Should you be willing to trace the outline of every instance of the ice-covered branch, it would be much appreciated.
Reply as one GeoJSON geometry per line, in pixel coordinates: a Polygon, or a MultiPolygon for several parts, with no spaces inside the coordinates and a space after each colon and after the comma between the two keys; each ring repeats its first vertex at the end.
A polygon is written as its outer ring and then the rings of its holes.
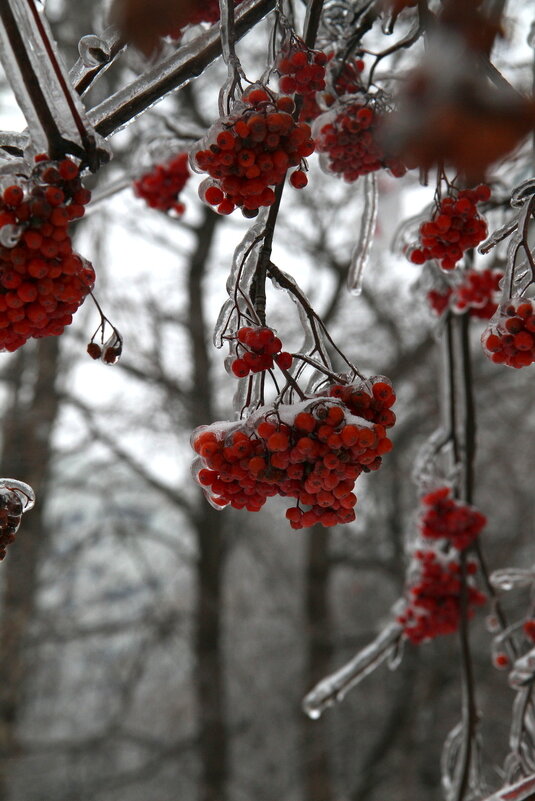
{"type": "Polygon", "coordinates": [[[45,152],[52,158],[61,158],[70,153],[84,159],[92,169],[96,169],[100,161],[109,157],[90,126],[83,107],[60,60],[45,18],[37,9],[33,0],[22,3],[17,0],[4,0],[0,5],[0,55],[6,74],[28,123],[34,153],[45,152]]]}
{"type": "MultiPolygon", "coordinates": [[[[89,113],[89,118],[97,131],[106,138],[124,127],[138,116],[171,92],[187,85],[190,81],[199,76],[208,65],[221,55],[221,43],[218,27],[214,25],[210,30],[187,45],[179,47],[177,52],[156,64],[128,85],[94,108],[89,113]]],[[[275,0],[245,0],[236,11],[235,28],[236,39],[241,38],[268,13],[274,8],[275,0]]]]}
{"type": "Polygon", "coordinates": [[[344,699],[345,695],[390,656],[394,653],[399,644],[402,633],[402,627],[396,622],[391,622],[378,636],[375,640],[362,650],[350,661],[337,671],[323,679],[308,693],[303,702],[303,709],[308,716],[313,719],[319,718],[325,709],[344,699]]]}

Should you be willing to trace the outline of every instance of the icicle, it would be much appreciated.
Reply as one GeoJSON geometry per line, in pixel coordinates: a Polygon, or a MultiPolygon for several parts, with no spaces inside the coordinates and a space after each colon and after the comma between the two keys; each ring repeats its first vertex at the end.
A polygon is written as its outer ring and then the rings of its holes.
{"type": "Polygon", "coordinates": [[[250,295],[251,288],[257,266],[258,252],[261,246],[269,209],[261,208],[256,221],[248,230],[242,240],[235,249],[230,273],[226,283],[226,288],[229,298],[224,304],[220,311],[214,331],[213,340],[215,347],[220,348],[224,345],[224,336],[235,331],[239,311],[243,312],[254,319],[256,313],[250,295]]]}
{"type": "Polygon", "coordinates": [[[62,157],[66,151],[78,155],[85,153],[90,163],[97,167],[99,158],[109,158],[109,154],[89,125],[83,105],[70,83],[66,72],[60,60],[45,17],[36,7],[33,0],[22,3],[18,0],[4,0],[0,5],[0,58],[19,105],[28,123],[34,153],[46,152],[52,157],[62,157]]]}
{"type": "Polygon", "coordinates": [[[459,722],[449,733],[444,743],[441,759],[441,782],[445,798],[448,800],[452,798],[455,788],[457,782],[456,777],[462,740],[463,728],[463,723],[459,722]]]}
{"type": "Polygon", "coordinates": [[[532,683],[535,678],[535,647],[522,657],[515,661],[513,668],[508,677],[509,684],[513,689],[520,690],[532,683]]]}
{"type": "Polygon", "coordinates": [[[325,709],[343,700],[348,691],[359,683],[385,661],[396,647],[402,633],[402,627],[396,622],[392,622],[379,634],[377,638],[340,669],[321,681],[308,693],[303,702],[303,710],[312,719],[318,719],[325,709]]]}
{"type": "Polygon", "coordinates": [[[359,236],[351,254],[347,280],[348,290],[355,295],[361,295],[364,273],[369,260],[377,224],[378,202],[378,187],[377,174],[375,172],[364,175],[363,183],[364,208],[361,221],[359,236]]]}
{"type": "Polygon", "coordinates": [[[514,588],[529,586],[532,584],[535,578],[535,572],[533,569],[509,568],[505,568],[494,571],[491,575],[490,578],[491,583],[497,590],[508,591],[514,588]]]}
{"type": "Polygon", "coordinates": [[[518,224],[518,220],[516,219],[511,220],[495,231],[485,240],[479,245],[477,249],[480,254],[484,255],[510,235],[517,230],[518,224]]]}

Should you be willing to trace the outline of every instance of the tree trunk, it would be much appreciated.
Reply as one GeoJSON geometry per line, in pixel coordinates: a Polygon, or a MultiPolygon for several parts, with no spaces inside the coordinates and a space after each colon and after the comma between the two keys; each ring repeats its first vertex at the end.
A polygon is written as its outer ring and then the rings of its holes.
{"type": "MultiPolygon", "coordinates": [[[[222,629],[222,603],[224,550],[222,517],[201,498],[196,520],[196,532],[198,552],[196,571],[197,592],[195,622],[195,689],[197,701],[201,768],[199,801],[225,801],[227,793],[228,769],[228,748],[225,704],[222,629]]],[[[210,362],[206,340],[207,329],[204,312],[202,284],[219,217],[207,208],[197,232],[197,245],[191,259],[188,282],[189,300],[189,328],[193,366],[190,422],[193,427],[213,421],[213,387],[210,380],[210,362]]]]}
{"type": "MultiPolygon", "coordinates": [[[[328,595],[329,589],[329,530],[318,525],[308,531],[306,549],[305,584],[305,637],[306,661],[305,670],[306,684],[305,691],[308,692],[316,683],[330,672],[333,648],[332,643],[331,620],[328,595]]],[[[314,721],[304,718],[304,772],[303,795],[305,801],[333,801],[334,795],[329,765],[327,721],[323,719],[314,721]]]]}
{"type": "Polygon", "coordinates": [[[18,752],[17,727],[23,708],[29,675],[29,666],[26,661],[24,651],[25,640],[35,612],[38,584],[39,566],[48,538],[44,517],[46,502],[46,486],[49,475],[51,451],[51,433],[58,413],[59,405],[55,384],[59,354],[58,337],[40,340],[33,352],[29,348],[13,357],[11,376],[11,397],[3,427],[2,476],[21,480],[31,485],[35,491],[37,499],[35,508],[25,515],[15,542],[9,547],[6,559],[0,569],[4,572],[3,579],[2,615],[0,622],[0,751],[2,762],[0,773],[0,801],[6,801],[8,797],[8,766],[18,752]],[[31,400],[25,400],[29,394],[31,384],[31,400]]]}

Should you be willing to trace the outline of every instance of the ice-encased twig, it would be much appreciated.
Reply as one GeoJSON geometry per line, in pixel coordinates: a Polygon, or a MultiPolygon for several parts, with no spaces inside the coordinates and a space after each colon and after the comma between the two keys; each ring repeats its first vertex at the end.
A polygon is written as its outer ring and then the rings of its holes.
{"type": "Polygon", "coordinates": [[[377,174],[373,172],[365,175],[363,179],[363,189],[364,207],[358,239],[351,253],[347,279],[348,290],[355,295],[361,295],[364,273],[368,263],[370,255],[377,223],[378,203],[378,187],[377,174]]]}
{"type": "Polygon", "coordinates": [[[37,9],[33,0],[3,0],[0,4],[0,58],[18,103],[27,121],[35,153],[46,152],[53,158],[62,158],[67,152],[85,158],[92,167],[96,168],[103,157],[108,158],[106,149],[99,141],[87,118],[84,108],[72,86],[58,53],[45,17],[37,9]]]}
{"type": "Polygon", "coordinates": [[[243,72],[235,50],[236,31],[235,30],[235,5],[234,0],[219,0],[220,14],[220,35],[222,55],[224,61],[227,66],[228,72],[227,79],[221,89],[219,95],[219,112],[221,117],[229,113],[231,102],[234,97],[235,88],[239,85],[240,77],[243,77],[243,72]]]}
{"type": "Polygon", "coordinates": [[[501,788],[501,789],[484,799],[484,801],[533,801],[535,798],[535,775],[531,775],[521,779],[515,783],[501,788]]]}
{"type": "Polygon", "coordinates": [[[115,27],[110,26],[99,35],[89,34],[80,39],[78,48],[80,56],[69,72],[69,77],[74,88],[81,95],[91,87],[97,77],[101,77],[126,46],[115,27]]]}
{"type": "Polygon", "coordinates": [[[303,710],[312,719],[318,719],[325,709],[344,699],[345,695],[388,658],[393,649],[395,649],[402,634],[402,626],[396,622],[390,622],[381,632],[374,641],[361,651],[350,661],[337,671],[320,681],[306,696],[303,701],[303,710]]]}
{"type": "Polygon", "coordinates": [[[214,331],[213,340],[215,347],[222,348],[227,333],[235,333],[237,323],[240,314],[246,314],[251,322],[259,323],[251,296],[251,288],[255,277],[255,273],[269,209],[261,209],[255,222],[248,230],[234,252],[231,269],[226,284],[226,288],[229,298],[223,305],[219,314],[214,331]]]}
{"type": "MultiPolygon", "coordinates": [[[[98,133],[105,137],[112,135],[162,99],[171,92],[183,87],[203,72],[206,67],[221,55],[221,44],[218,26],[214,26],[209,30],[186,45],[181,45],[176,52],[156,64],[128,85],[89,111],[88,116],[98,133]]],[[[236,11],[235,24],[236,39],[240,38],[275,6],[275,0],[244,0],[236,11]]]]}

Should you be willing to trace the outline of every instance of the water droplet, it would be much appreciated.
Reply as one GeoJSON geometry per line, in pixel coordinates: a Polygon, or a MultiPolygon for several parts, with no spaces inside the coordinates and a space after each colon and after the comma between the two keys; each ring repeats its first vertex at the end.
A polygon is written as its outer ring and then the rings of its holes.
{"type": "Polygon", "coordinates": [[[78,47],[80,57],[85,67],[90,68],[97,67],[108,62],[111,55],[109,45],[101,38],[93,34],[89,34],[80,39],[78,47]]]}
{"type": "Polygon", "coordinates": [[[489,633],[496,633],[500,631],[500,623],[498,619],[495,615],[488,615],[485,620],[485,624],[486,628],[489,633]]]}
{"type": "Polygon", "coordinates": [[[18,225],[10,224],[0,227],[0,244],[7,248],[14,248],[18,243],[23,231],[23,227],[18,225]]]}

